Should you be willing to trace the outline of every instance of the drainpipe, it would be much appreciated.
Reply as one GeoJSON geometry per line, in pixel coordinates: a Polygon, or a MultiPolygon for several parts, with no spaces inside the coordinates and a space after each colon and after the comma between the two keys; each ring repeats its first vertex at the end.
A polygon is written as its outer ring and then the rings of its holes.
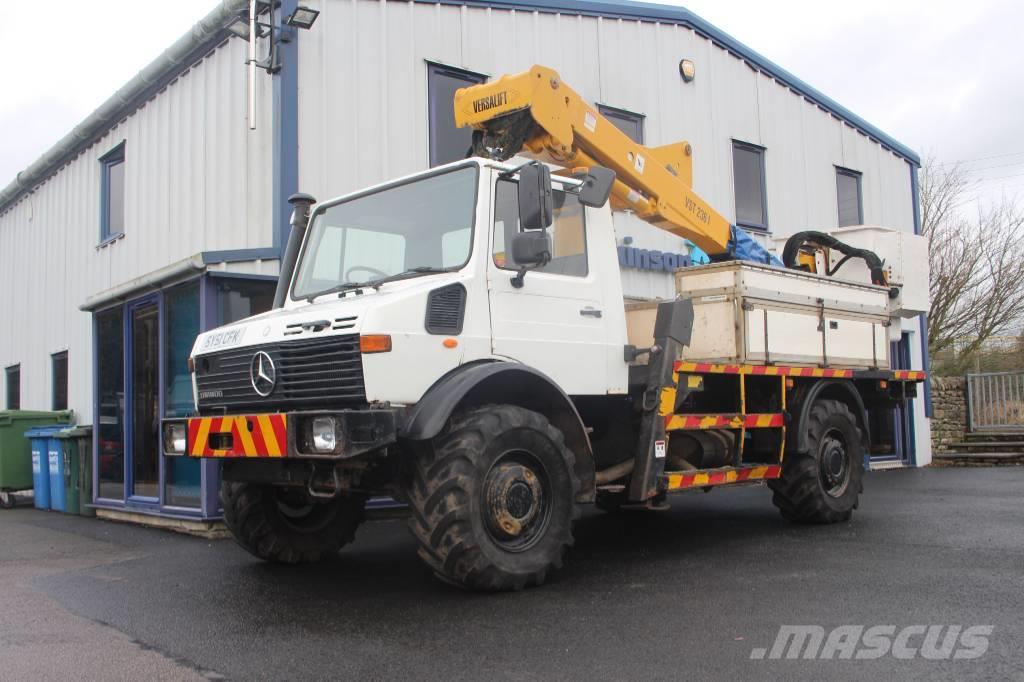
{"type": "Polygon", "coordinates": [[[310,194],[297,193],[289,196],[288,201],[293,207],[290,221],[291,229],[284,254],[280,263],[280,272],[272,308],[281,308],[284,304],[294,271],[300,248],[304,238],[310,217],[310,208],[316,201],[310,194]]]}

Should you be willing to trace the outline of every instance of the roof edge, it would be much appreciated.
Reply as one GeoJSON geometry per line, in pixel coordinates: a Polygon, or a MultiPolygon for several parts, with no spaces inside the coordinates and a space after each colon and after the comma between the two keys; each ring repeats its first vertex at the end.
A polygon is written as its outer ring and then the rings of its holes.
{"type": "Polygon", "coordinates": [[[921,167],[920,156],[914,151],[785,69],[684,7],[627,0],[412,0],[418,3],[483,7],[517,10],[556,12],[645,21],[678,23],[689,27],[742,58],[767,75],[783,83],[788,87],[836,116],[876,142],[916,166],[921,167]]]}
{"type": "Polygon", "coordinates": [[[247,0],[223,0],[184,35],[118,90],[83,121],[29,166],[20,172],[0,193],[0,212],[4,211],[84,149],[152,95],[192,65],[204,53],[230,35],[225,29],[227,20],[247,7],[247,0]]]}
{"type": "MultiPolygon", "coordinates": [[[[181,38],[143,69],[69,133],[24,170],[0,192],[0,213],[4,211],[111,128],[122,118],[189,67],[205,52],[230,35],[225,29],[228,20],[248,6],[248,0],[221,0],[220,4],[199,21],[181,38]]],[[[556,12],[632,20],[676,23],[689,27],[750,63],[758,69],[836,116],[881,145],[920,168],[921,160],[917,153],[786,70],[684,7],[628,0],[412,0],[419,3],[496,8],[500,9],[556,12]]]]}

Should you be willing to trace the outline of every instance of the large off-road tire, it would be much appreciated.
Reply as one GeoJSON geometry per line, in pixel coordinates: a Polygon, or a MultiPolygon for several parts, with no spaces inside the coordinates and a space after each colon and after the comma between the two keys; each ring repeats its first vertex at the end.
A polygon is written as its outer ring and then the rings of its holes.
{"type": "Polygon", "coordinates": [[[254,556],[267,561],[292,564],[315,562],[333,555],[344,545],[352,541],[357,527],[363,521],[365,497],[340,495],[331,500],[322,501],[312,498],[304,491],[297,488],[234,482],[223,482],[220,491],[225,523],[238,543],[254,556]]]}
{"type": "Polygon", "coordinates": [[[849,520],[857,506],[859,493],[863,491],[863,447],[862,434],[854,415],[844,403],[832,400],[820,400],[813,405],[805,425],[808,448],[804,453],[785,454],[781,479],[768,481],[773,493],[773,502],[788,521],[811,523],[834,523],[849,520]]]}
{"type": "Polygon", "coordinates": [[[577,511],[575,499],[581,485],[574,471],[574,455],[565,445],[563,434],[539,413],[511,405],[486,405],[454,414],[446,430],[415,452],[406,492],[412,513],[408,525],[420,544],[419,555],[441,580],[463,587],[489,591],[516,590],[542,584],[550,571],[561,567],[564,553],[573,542],[572,527],[577,511]]]}

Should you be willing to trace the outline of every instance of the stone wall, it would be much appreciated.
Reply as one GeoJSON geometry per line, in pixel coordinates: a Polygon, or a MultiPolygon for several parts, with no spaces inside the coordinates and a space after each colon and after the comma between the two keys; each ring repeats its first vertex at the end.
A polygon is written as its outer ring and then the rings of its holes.
{"type": "Polygon", "coordinates": [[[951,444],[963,442],[967,428],[966,395],[965,379],[961,377],[932,377],[931,382],[931,390],[933,409],[933,417],[931,423],[931,437],[934,452],[948,452],[952,450],[951,444]]]}

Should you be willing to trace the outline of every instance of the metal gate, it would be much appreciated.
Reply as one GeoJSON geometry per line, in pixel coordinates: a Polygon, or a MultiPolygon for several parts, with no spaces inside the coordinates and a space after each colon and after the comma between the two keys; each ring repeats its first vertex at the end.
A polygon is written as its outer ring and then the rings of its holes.
{"type": "Polygon", "coordinates": [[[1020,371],[966,374],[968,425],[970,431],[1024,431],[1024,369],[1020,371]]]}

